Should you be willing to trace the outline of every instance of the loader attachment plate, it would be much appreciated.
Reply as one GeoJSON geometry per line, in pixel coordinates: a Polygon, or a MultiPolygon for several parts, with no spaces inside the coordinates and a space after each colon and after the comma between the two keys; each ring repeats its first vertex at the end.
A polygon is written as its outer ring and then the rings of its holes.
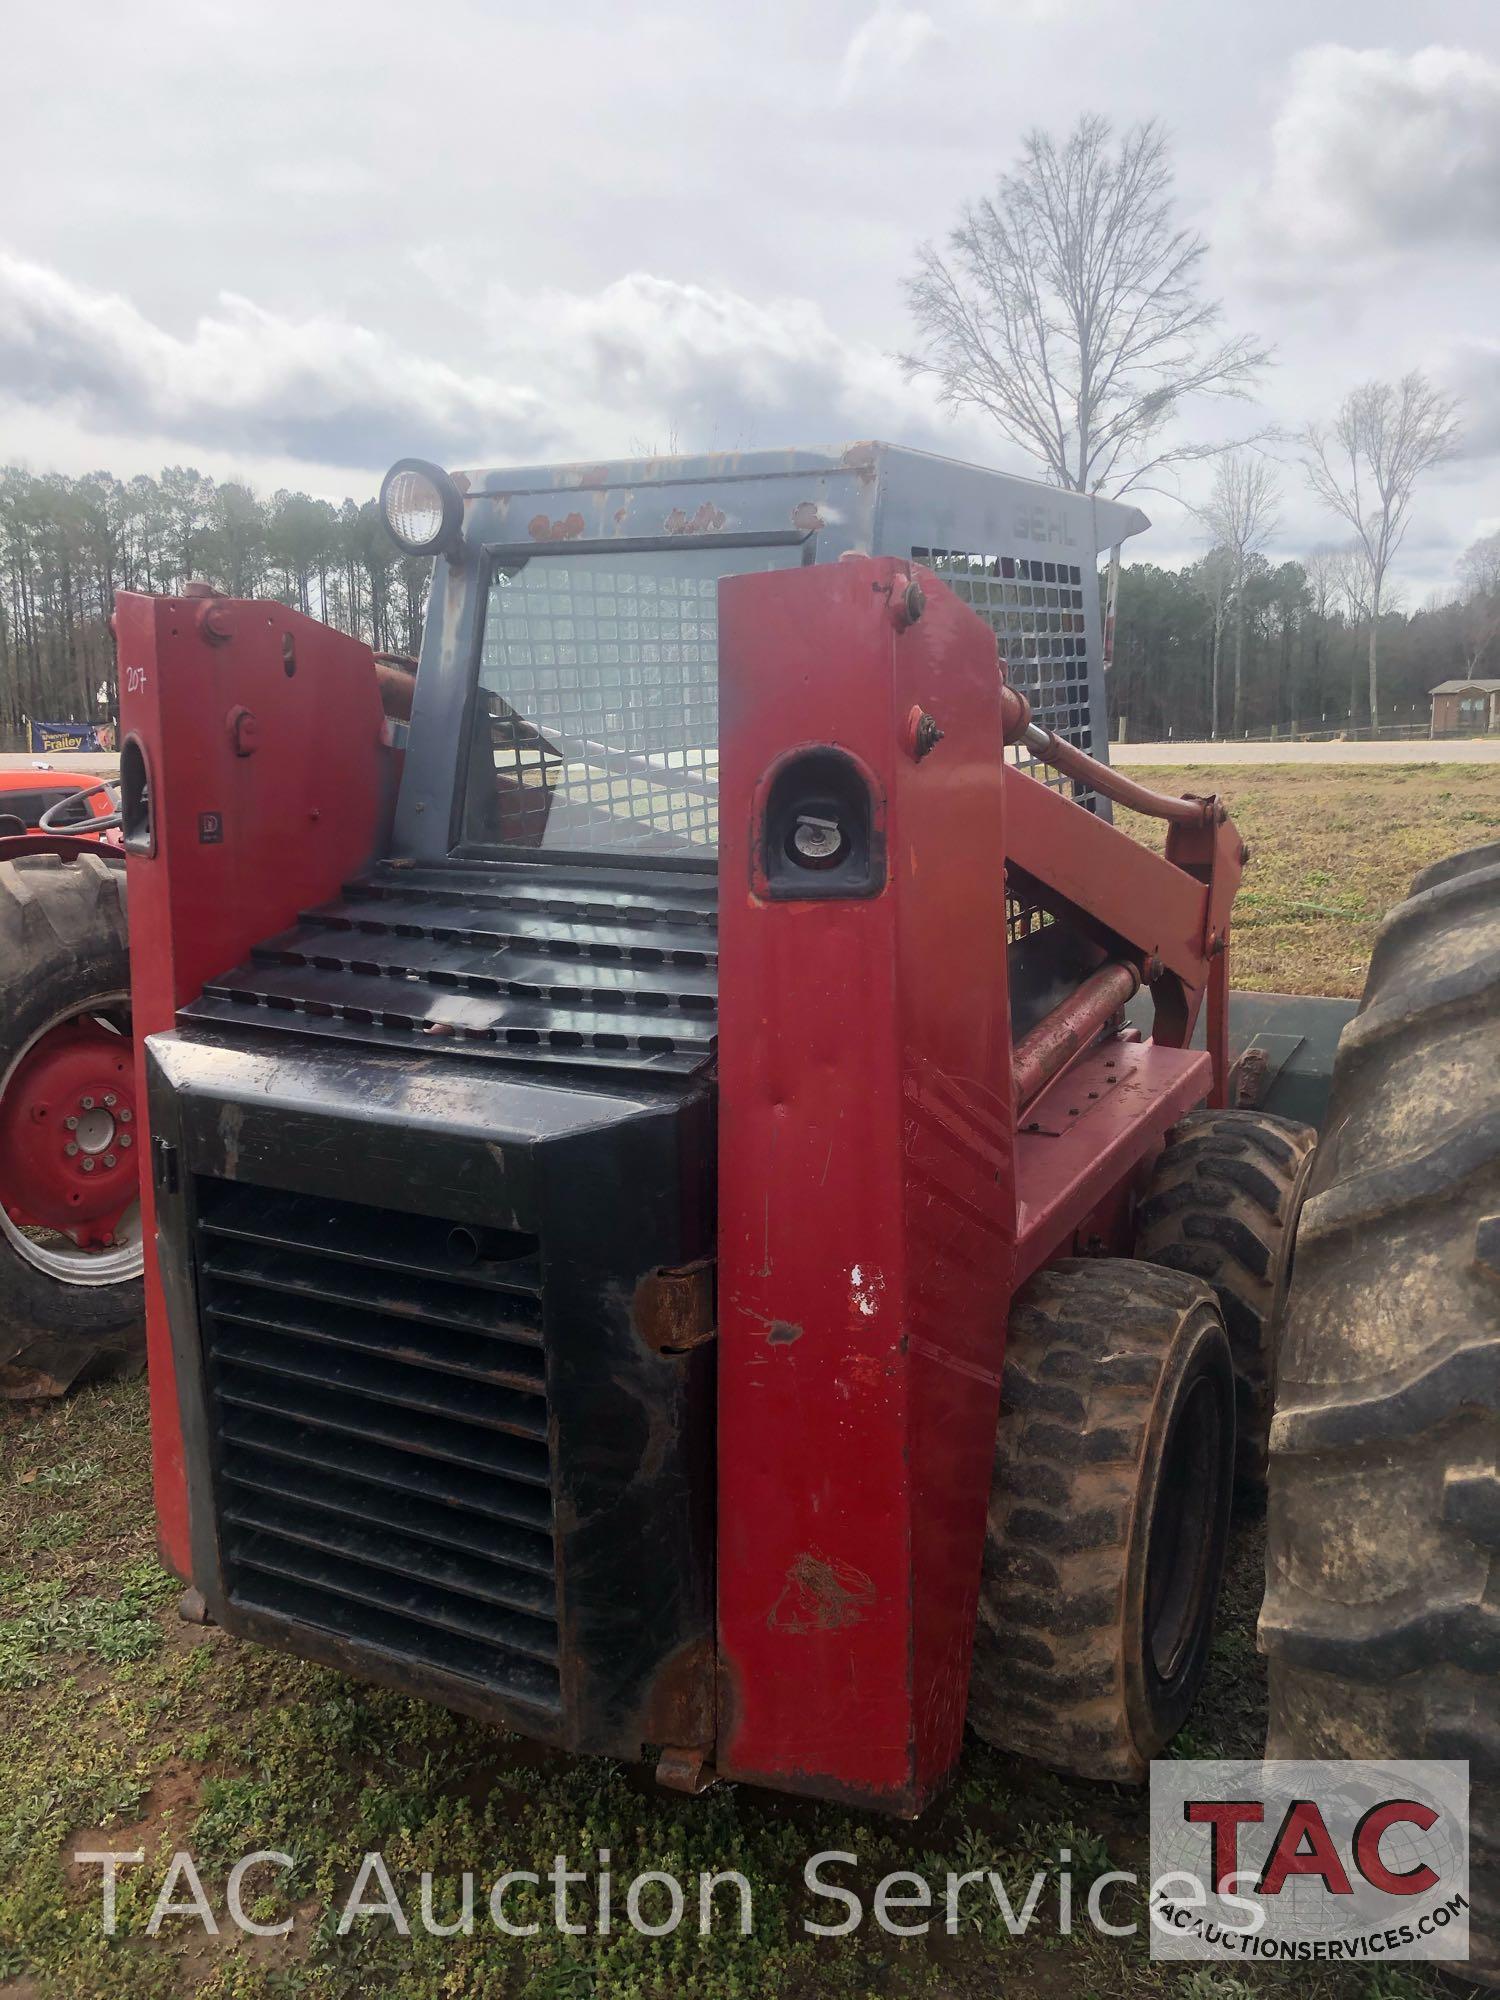
{"type": "MultiPolygon", "coordinates": [[[[1229,1040],[1237,1103],[1320,1128],[1326,1111],[1336,1048],[1342,1031],[1355,1014],[1359,1003],[1347,999],[1231,991],[1229,1002],[1229,1040]]],[[[1149,997],[1140,995],[1127,1010],[1127,1019],[1145,1035],[1151,1032],[1152,1012],[1149,997]]],[[[1204,1044],[1204,1025],[1200,1022],[1192,1043],[1197,1048],[1204,1044]]]]}

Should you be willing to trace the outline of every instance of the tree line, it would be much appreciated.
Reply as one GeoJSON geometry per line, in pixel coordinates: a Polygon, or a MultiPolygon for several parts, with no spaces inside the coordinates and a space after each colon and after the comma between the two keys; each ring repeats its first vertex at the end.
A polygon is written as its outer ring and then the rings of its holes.
{"type": "MultiPolygon", "coordinates": [[[[169,593],[200,577],[237,596],[269,595],[364,639],[379,650],[418,652],[428,563],[397,552],[372,501],[331,503],[284,490],[262,500],[237,481],[220,484],[190,469],[168,468],[157,478],[34,476],[12,468],[0,474],[0,735],[21,748],[28,719],[101,721],[117,715],[115,666],[108,624],[116,589],[169,593]]],[[[1368,727],[1368,569],[1353,550],[1327,548],[1273,566],[1245,530],[1180,570],[1139,562],[1122,569],[1109,697],[1112,719],[1137,740],[1368,727]]],[[[1476,543],[1460,563],[1461,585],[1451,602],[1407,612],[1387,605],[1378,618],[1387,722],[1425,722],[1429,688],[1444,679],[1500,670],[1500,534],[1476,543]]]]}
{"type": "MultiPolygon", "coordinates": [[[[1368,671],[1371,623],[1368,568],[1358,551],[1320,547],[1302,560],[1272,564],[1263,553],[1218,545],[1194,563],[1175,571],[1143,562],[1122,568],[1118,597],[1114,664],[1109,680],[1110,720],[1135,740],[1364,732],[1371,727],[1368,671]]],[[[1430,689],[1445,680],[1500,673],[1500,533],[1476,542],[1459,564],[1460,584],[1450,598],[1409,612],[1387,603],[1378,616],[1382,726],[1427,727],[1430,689]]]]}
{"type": "MultiPolygon", "coordinates": [[[[11,467],[0,473],[0,746],[23,747],[28,719],[104,721],[118,715],[115,664],[108,624],[116,589],[171,593],[196,577],[238,596],[272,596],[384,650],[417,653],[429,564],[394,548],[373,501],[332,503],[285,490],[261,500],[239,482],[218,483],[188,468],[168,468],[157,478],[35,476],[11,467]]],[[[1110,715],[1134,740],[1358,729],[1369,727],[1367,664],[1370,619],[1368,567],[1352,549],[1321,548],[1302,559],[1273,565],[1255,545],[1256,507],[1235,507],[1233,490],[1218,516],[1231,535],[1181,570],[1134,562],[1121,570],[1110,715]]],[[[1386,722],[1425,723],[1429,689],[1443,679],[1500,671],[1500,533],[1476,543],[1462,559],[1453,601],[1408,612],[1388,605],[1378,616],[1386,722]]]]}
{"type": "Polygon", "coordinates": [[[0,468],[0,747],[22,747],[30,718],[100,722],[118,715],[118,686],[109,622],[116,590],[172,594],[193,578],[208,580],[236,596],[272,596],[367,641],[378,650],[417,651],[429,563],[403,556],[391,541],[374,500],[331,502],[284,490],[262,499],[240,482],[217,482],[191,468],[177,466],[124,481],[102,471],[77,478],[0,468]]]}

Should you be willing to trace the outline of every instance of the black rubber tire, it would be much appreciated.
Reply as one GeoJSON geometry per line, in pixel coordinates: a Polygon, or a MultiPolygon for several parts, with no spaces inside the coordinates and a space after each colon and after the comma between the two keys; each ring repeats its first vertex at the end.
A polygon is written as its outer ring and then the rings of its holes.
{"type": "Polygon", "coordinates": [[[1065,1260],[1033,1276],[1012,1304],[970,1694],[969,1721],[986,1742],[1081,1777],[1140,1782],[1185,1720],[1203,1677],[1224,1562],[1233,1485],[1234,1387],[1229,1345],[1212,1291],[1194,1278],[1125,1259],[1065,1260]]]}
{"type": "Polygon", "coordinates": [[[1201,1111],[1186,1116],[1171,1132],[1137,1212],[1136,1257],[1204,1279],[1213,1286],[1229,1336],[1237,1389],[1237,1479],[1244,1494],[1263,1494],[1277,1355],[1297,1222],[1318,1141],[1313,1128],[1253,1110],[1201,1111]]]}
{"type": "MultiPolygon", "coordinates": [[[[87,853],[71,858],[39,852],[0,862],[0,1079],[6,1075],[17,1055],[45,1024],[65,1011],[130,990],[123,859],[87,853]]],[[[80,1381],[139,1370],[145,1355],[143,1282],[139,1277],[103,1286],[69,1285],[32,1266],[0,1233],[0,1396],[9,1400],[58,1395],[80,1381]]]]}
{"type": "Polygon", "coordinates": [[[1270,1757],[1467,1758],[1471,1783],[1471,1975],[1500,1986],[1500,844],[1443,861],[1416,878],[1412,896],[1387,917],[1376,942],[1361,1008],[1339,1042],[1325,1134],[1302,1219],[1283,1339],[1277,1409],[1271,1432],[1267,1593],[1259,1629],[1270,1664],[1270,1757]]]}

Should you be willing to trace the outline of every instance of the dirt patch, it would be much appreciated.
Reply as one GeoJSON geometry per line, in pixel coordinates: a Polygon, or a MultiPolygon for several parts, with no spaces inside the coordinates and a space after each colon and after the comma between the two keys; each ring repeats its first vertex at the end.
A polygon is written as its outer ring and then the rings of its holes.
{"type": "Polygon", "coordinates": [[[64,1841],[60,1858],[64,1875],[72,1888],[96,1891],[100,1872],[97,1864],[79,1864],[75,1858],[78,1853],[123,1853],[144,1851],[148,1857],[178,1841],[196,1813],[201,1781],[200,1773],[173,1764],[161,1772],[148,1790],[139,1817],[125,1826],[98,1827],[81,1832],[64,1841]]]}

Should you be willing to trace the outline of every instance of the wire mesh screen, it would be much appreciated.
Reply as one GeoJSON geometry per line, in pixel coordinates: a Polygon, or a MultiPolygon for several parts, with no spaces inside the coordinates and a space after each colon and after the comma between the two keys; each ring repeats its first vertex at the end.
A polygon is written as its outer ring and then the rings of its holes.
{"type": "MultiPolygon", "coordinates": [[[[1048,560],[914,547],[911,557],[931,569],[994,630],[1010,683],[1028,698],[1036,721],[1091,755],[1093,750],[1089,705],[1089,666],[1083,591],[1094,584],[1091,571],[1087,585],[1078,565],[1048,560]]],[[[1023,744],[1009,745],[1006,755],[1027,774],[1093,811],[1096,794],[1037,760],[1023,744]]],[[[1052,919],[1033,905],[1011,895],[1008,902],[1008,935],[1013,943],[1046,926],[1052,919]]]]}
{"type": "MultiPolygon", "coordinates": [[[[1089,667],[1084,606],[1084,578],[1078,564],[916,547],[911,555],[938,575],[994,629],[1001,657],[1007,662],[1009,681],[1029,700],[1036,721],[1092,755],[1089,703],[1089,667]]],[[[1092,809],[1095,795],[1037,761],[1023,745],[1011,745],[1008,756],[1031,775],[1092,809]]]]}
{"type": "Polygon", "coordinates": [[[554,849],[672,851],[712,858],[718,842],[718,580],[721,575],[791,566],[801,560],[800,546],[695,547],[539,555],[492,569],[479,664],[480,729],[487,729],[494,772],[494,798],[469,796],[469,835],[554,849]]]}

